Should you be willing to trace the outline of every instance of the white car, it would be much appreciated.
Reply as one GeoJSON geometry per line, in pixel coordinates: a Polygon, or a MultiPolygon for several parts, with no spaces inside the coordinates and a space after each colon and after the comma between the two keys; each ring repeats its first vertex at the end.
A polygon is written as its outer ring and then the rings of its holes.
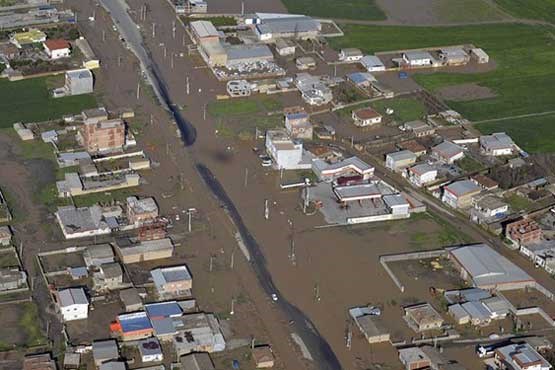
{"type": "Polygon", "coordinates": [[[262,161],[262,166],[264,167],[268,167],[272,166],[272,161],[270,159],[266,159],[262,161]]]}
{"type": "Polygon", "coordinates": [[[278,301],[278,297],[276,293],[273,293],[271,296],[272,300],[275,302],[277,302],[278,301]]]}

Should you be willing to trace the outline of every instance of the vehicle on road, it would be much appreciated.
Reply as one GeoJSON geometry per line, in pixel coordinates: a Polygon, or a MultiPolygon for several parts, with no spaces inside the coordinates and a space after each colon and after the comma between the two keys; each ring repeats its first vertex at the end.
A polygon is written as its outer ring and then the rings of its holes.
{"type": "Polygon", "coordinates": [[[274,302],[277,302],[278,301],[278,297],[276,293],[272,293],[271,297],[274,302]]]}

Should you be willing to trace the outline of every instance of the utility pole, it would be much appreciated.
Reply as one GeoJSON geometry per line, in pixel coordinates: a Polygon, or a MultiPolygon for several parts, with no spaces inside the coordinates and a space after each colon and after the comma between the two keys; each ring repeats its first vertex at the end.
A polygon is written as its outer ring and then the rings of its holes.
{"type": "Polygon", "coordinates": [[[175,39],[176,33],[176,23],[174,20],[172,23],[172,38],[175,39]]]}
{"type": "Polygon", "coordinates": [[[138,101],[140,98],[140,80],[137,84],[136,97],[138,101]]]}
{"type": "Polygon", "coordinates": [[[156,30],[156,23],[152,23],[152,37],[155,38],[156,30]]]}
{"type": "Polygon", "coordinates": [[[166,46],[163,47],[164,53],[163,51],[164,56],[164,60],[167,56],[167,50],[166,46]]]}
{"type": "Polygon", "coordinates": [[[288,222],[290,229],[290,245],[289,258],[292,264],[296,266],[296,255],[295,251],[294,234],[294,224],[292,220],[288,218],[288,222]]]}
{"type": "Polygon", "coordinates": [[[122,67],[121,66],[122,57],[120,56],[118,56],[118,67],[122,67]]]}
{"type": "Polygon", "coordinates": [[[242,16],[244,15],[245,5],[243,0],[241,3],[241,14],[242,16]]]}
{"type": "Polygon", "coordinates": [[[186,94],[189,95],[190,93],[190,89],[189,76],[186,76],[186,94]]]}
{"type": "Polygon", "coordinates": [[[349,350],[351,349],[352,339],[352,331],[351,324],[347,319],[346,330],[345,338],[346,342],[346,346],[349,350]]]}
{"type": "Polygon", "coordinates": [[[310,200],[309,199],[310,195],[309,190],[309,179],[307,178],[305,178],[305,197],[303,205],[303,213],[306,214],[307,209],[309,205],[310,200]]]}
{"type": "Polygon", "coordinates": [[[231,255],[230,269],[234,270],[233,269],[234,267],[234,258],[235,250],[234,250],[231,255]]]}
{"type": "Polygon", "coordinates": [[[192,223],[192,214],[196,212],[196,208],[190,208],[187,210],[188,220],[188,231],[190,234],[192,229],[191,225],[192,227],[191,221],[192,223]]]}
{"type": "Polygon", "coordinates": [[[235,301],[233,297],[231,300],[231,308],[230,315],[234,315],[234,303],[235,301]]]}
{"type": "Polygon", "coordinates": [[[171,61],[170,65],[171,63],[171,67],[173,70],[174,66],[174,55],[172,52],[171,57],[171,61]]]}
{"type": "Polygon", "coordinates": [[[204,104],[203,109],[203,120],[206,120],[206,114],[207,106],[208,105],[204,104]]]}
{"type": "Polygon", "coordinates": [[[245,189],[248,185],[248,168],[245,168],[244,184],[245,189]]]}
{"type": "Polygon", "coordinates": [[[319,285],[317,282],[314,287],[314,298],[315,302],[320,302],[321,299],[320,294],[319,285]]]}
{"type": "Polygon", "coordinates": [[[269,218],[269,204],[268,199],[265,199],[264,206],[264,217],[267,221],[269,218]]]}
{"type": "Polygon", "coordinates": [[[209,272],[212,272],[213,270],[213,258],[214,258],[211,254],[210,258],[209,267],[209,272]]]}
{"type": "Polygon", "coordinates": [[[105,42],[105,32],[103,29],[102,34],[102,41],[105,42]]]}

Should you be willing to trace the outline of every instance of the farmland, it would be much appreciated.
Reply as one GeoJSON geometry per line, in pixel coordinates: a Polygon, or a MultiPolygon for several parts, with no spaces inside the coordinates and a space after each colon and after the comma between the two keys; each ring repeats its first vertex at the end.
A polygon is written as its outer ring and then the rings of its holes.
{"type": "Polygon", "coordinates": [[[415,120],[420,119],[427,113],[423,103],[413,98],[395,98],[391,99],[380,100],[373,103],[373,107],[382,114],[386,114],[387,107],[395,111],[392,116],[398,123],[402,123],[415,120]]]}
{"type": "Polygon", "coordinates": [[[386,17],[384,13],[375,2],[375,0],[347,0],[343,1],[325,0],[284,0],[283,2],[290,13],[306,14],[311,16],[320,17],[340,19],[369,20],[385,20],[386,17]]]}
{"type": "Polygon", "coordinates": [[[476,22],[503,19],[503,13],[491,5],[487,0],[468,0],[464,1],[456,0],[441,0],[443,1],[436,2],[433,8],[437,18],[444,22],[476,22]]]}
{"type": "Polygon", "coordinates": [[[80,112],[84,109],[91,108],[96,106],[96,101],[94,95],[87,95],[73,96],[55,99],[51,97],[49,90],[52,80],[48,78],[36,78],[13,82],[5,80],[0,80],[0,112],[2,112],[0,119],[0,128],[10,127],[13,123],[20,122],[38,122],[61,117],[66,114],[75,114],[80,112]],[[13,99],[14,95],[18,99],[13,99]]]}
{"type": "Polygon", "coordinates": [[[492,25],[445,27],[403,27],[344,25],[343,28],[347,36],[331,40],[331,44],[336,48],[351,47],[358,47],[369,53],[380,51],[472,43],[486,50],[496,64],[495,70],[483,73],[452,73],[438,72],[431,74],[418,74],[415,78],[423,86],[432,91],[447,86],[452,86],[467,83],[474,83],[491,89],[496,95],[492,98],[460,102],[448,101],[449,105],[472,120],[480,120],[555,110],[555,93],[551,87],[555,82],[555,72],[551,66],[551,62],[555,56],[555,41],[548,27],[516,24],[494,24],[492,25]]]}
{"type": "Polygon", "coordinates": [[[502,131],[508,133],[516,142],[520,146],[525,150],[532,153],[545,152],[555,152],[555,114],[541,116],[522,118],[477,124],[476,128],[485,134],[502,131]]]}
{"type": "Polygon", "coordinates": [[[551,23],[555,23],[555,0],[495,0],[496,3],[503,9],[513,16],[520,18],[540,20],[546,21],[551,23]]]}

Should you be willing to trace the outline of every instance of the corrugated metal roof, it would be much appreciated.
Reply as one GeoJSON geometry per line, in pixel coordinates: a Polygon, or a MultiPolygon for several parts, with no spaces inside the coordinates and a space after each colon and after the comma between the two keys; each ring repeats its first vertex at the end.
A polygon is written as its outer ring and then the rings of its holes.
{"type": "Polygon", "coordinates": [[[164,318],[181,316],[183,312],[181,308],[177,302],[173,301],[169,302],[163,302],[150,304],[146,304],[144,307],[147,314],[151,319],[155,318],[164,317],[164,318]]]}

